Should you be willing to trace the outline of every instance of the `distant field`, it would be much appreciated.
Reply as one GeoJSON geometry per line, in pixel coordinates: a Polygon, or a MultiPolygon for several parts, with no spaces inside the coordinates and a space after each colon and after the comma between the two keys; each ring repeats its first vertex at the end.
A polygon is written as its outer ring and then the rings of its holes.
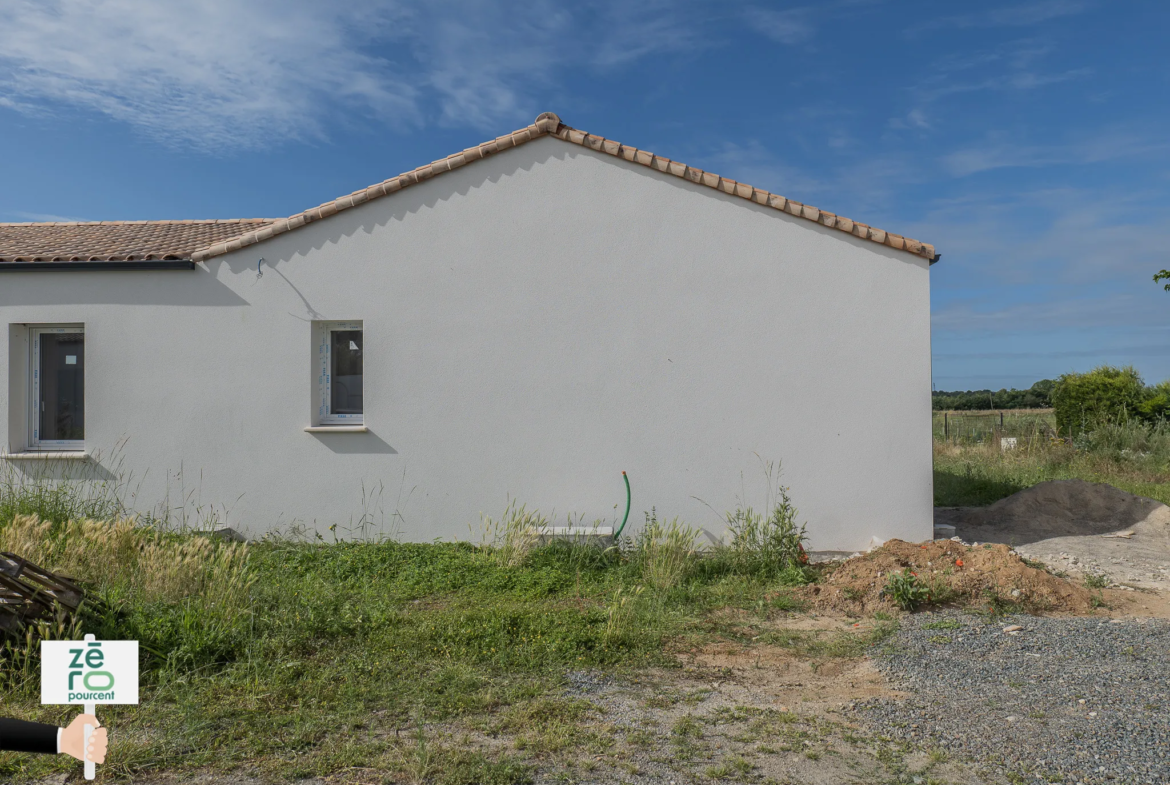
{"type": "Polygon", "coordinates": [[[1055,438],[1055,418],[1052,410],[1022,410],[933,412],[935,505],[940,506],[986,505],[1046,480],[1075,479],[1108,483],[1132,493],[1170,503],[1170,459],[1158,436],[1142,426],[1124,426],[1119,433],[1127,438],[1101,439],[1099,444],[1075,445],[1055,438]],[[1001,438],[1016,438],[1015,446],[1006,450],[1001,438]]]}
{"type": "MultiPolygon", "coordinates": [[[[936,424],[934,447],[934,493],[936,506],[987,505],[1046,480],[1080,479],[1111,484],[1123,490],[1170,504],[1170,458],[1165,450],[1158,447],[1159,435],[1129,444],[1122,440],[1110,445],[1108,439],[1101,439],[1099,444],[1073,444],[1047,436],[1043,426],[1037,424],[1030,433],[1024,428],[1009,430],[1010,419],[1005,412],[1003,436],[1018,434],[1015,448],[1005,449],[995,439],[995,428],[989,424],[982,430],[959,423],[957,435],[952,429],[950,441],[943,439],[936,424]]],[[[1141,426],[1126,426],[1139,437],[1148,430],[1141,426]]]]}
{"type": "Polygon", "coordinates": [[[1016,438],[1018,444],[1035,439],[1048,440],[1055,436],[1055,417],[1052,409],[1019,409],[1013,410],[933,412],[933,435],[936,442],[955,444],[991,444],[997,436],[1016,438]]]}

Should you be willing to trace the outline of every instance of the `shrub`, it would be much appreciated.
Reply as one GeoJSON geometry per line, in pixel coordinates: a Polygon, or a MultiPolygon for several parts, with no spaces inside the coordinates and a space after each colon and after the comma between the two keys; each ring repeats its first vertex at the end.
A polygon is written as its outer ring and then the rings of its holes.
{"type": "Polygon", "coordinates": [[[880,595],[890,598],[900,608],[906,611],[912,611],[931,600],[931,592],[929,587],[922,581],[909,568],[905,568],[901,573],[891,573],[880,595]]]}
{"type": "Polygon", "coordinates": [[[1085,576],[1084,581],[1086,587],[1092,589],[1101,589],[1106,588],[1110,585],[1110,580],[1106,575],[1100,574],[1089,574],[1085,576]]]}
{"type": "Polygon", "coordinates": [[[777,498],[767,519],[749,507],[741,507],[726,516],[732,539],[727,551],[735,571],[772,579],[784,575],[796,578],[807,578],[804,573],[808,559],[803,544],[807,538],[804,524],[797,524],[798,511],[792,503],[785,486],[778,486],[777,498]]]}
{"type": "Polygon", "coordinates": [[[1170,381],[1164,381],[1154,386],[1146,389],[1144,399],[1138,406],[1136,413],[1143,421],[1150,423],[1158,423],[1165,422],[1170,416],[1170,381]]]}
{"type": "Polygon", "coordinates": [[[1091,431],[1103,425],[1123,423],[1132,418],[1142,416],[1141,405],[1148,397],[1141,377],[1133,367],[1116,368],[1111,366],[1101,366],[1085,374],[1066,374],[1060,377],[1051,395],[1058,433],[1063,436],[1075,436],[1080,433],[1091,431]]]}

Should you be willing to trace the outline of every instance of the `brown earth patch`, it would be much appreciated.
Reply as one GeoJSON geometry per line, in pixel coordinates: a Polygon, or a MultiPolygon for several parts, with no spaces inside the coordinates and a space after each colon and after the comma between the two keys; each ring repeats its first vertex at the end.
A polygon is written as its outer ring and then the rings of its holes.
{"type": "Polygon", "coordinates": [[[900,694],[890,689],[882,675],[868,658],[817,661],[797,656],[788,648],[769,645],[742,645],[730,643],[717,643],[705,646],[680,658],[686,673],[705,673],[712,683],[721,686],[734,682],[743,688],[756,691],[759,697],[769,696],[774,705],[783,709],[821,712],[844,704],[876,697],[892,697],[900,694]]]}
{"type": "Polygon", "coordinates": [[[966,606],[977,605],[1016,606],[1030,613],[1085,615],[1093,613],[1102,605],[1103,595],[1027,563],[1005,544],[987,544],[968,546],[947,539],[918,544],[892,540],[873,551],[844,561],[831,570],[819,584],[805,587],[802,591],[812,607],[820,611],[861,615],[896,610],[896,605],[882,594],[891,574],[908,569],[931,588],[934,599],[966,606]]]}

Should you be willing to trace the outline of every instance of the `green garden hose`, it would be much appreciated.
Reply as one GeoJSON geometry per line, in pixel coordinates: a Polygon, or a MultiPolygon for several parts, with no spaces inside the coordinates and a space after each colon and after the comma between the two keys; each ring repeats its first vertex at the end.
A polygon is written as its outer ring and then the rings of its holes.
{"type": "Polygon", "coordinates": [[[626,472],[622,470],[623,480],[624,478],[627,494],[627,508],[622,523],[614,533],[615,540],[620,536],[627,522],[630,510],[631,500],[631,494],[629,481],[626,472]]]}

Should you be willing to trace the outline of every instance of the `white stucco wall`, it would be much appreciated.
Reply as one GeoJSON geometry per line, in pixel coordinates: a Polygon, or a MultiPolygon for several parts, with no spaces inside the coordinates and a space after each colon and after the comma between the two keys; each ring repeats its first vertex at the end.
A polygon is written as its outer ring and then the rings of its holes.
{"type": "MultiPolygon", "coordinates": [[[[498,516],[510,497],[544,511],[611,520],[625,502],[620,470],[630,472],[635,525],[649,509],[715,530],[740,496],[762,508],[767,484],[758,458],[780,462],[815,549],[864,547],[872,536],[916,540],[932,536],[928,261],[555,139],[544,138],[185,272],[10,273],[0,276],[0,320],[3,324],[81,322],[86,326],[86,446],[105,455],[92,471],[131,478],[141,510],[189,492],[187,509],[216,507],[232,526],[253,534],[295,523],[345,527],[367,512],[376,525],[412,540],[478,537],[480,511],[498,516]],[[367,434],[310,435],[312,319],[363,319],[367,434]]],[[[16,452],[25,446],[9,384],[1,384],[0,444],[16,452]]],[[[14,332],[0,344],[0,376],[9,380],[14,332]]]]}

